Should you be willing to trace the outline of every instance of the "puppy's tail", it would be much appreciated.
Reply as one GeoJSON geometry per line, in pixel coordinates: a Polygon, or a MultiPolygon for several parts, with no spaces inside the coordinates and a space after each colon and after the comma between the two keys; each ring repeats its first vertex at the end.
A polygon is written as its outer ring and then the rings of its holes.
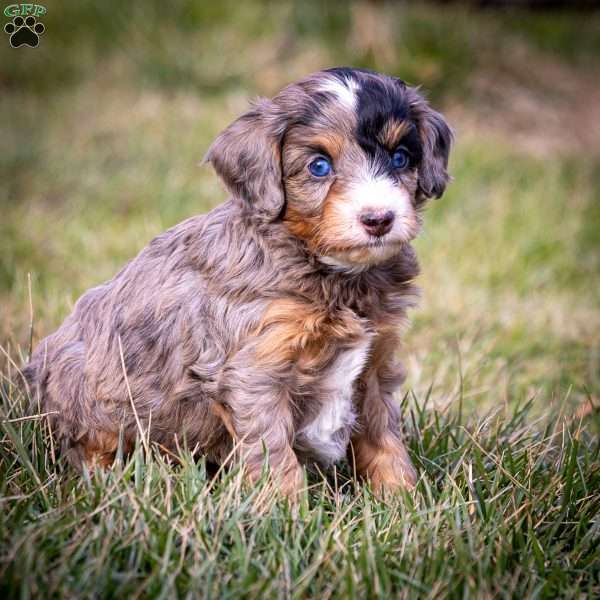
{"type": "Polygon", "coordinates": [[[29,415],[41,414],[45,409],[46,399],[46,387],[48,376],[48,372],[44,355],[38,349],[32,356],[30,360],[21,371],[20,385],[26,400],[26,413],[29,415]]]}

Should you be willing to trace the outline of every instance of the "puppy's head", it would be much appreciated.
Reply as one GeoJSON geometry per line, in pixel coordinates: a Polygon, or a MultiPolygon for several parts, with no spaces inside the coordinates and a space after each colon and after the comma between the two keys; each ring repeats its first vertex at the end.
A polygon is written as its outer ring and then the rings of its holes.
{"type": "Polygon", "coordinates": [[[401,246],[414,238],[420,227],[419,210],[426,199],[441,196],[449,179],[446,169],[452,136],[447,123],[417,92],[398,79],[367,71],[343,68],[319,72],[287,87],[272,100],[262,100],[221,134],[208,151],[207,157],[241,206],[264,220],[282,219],[291,233],[304,241],[309,249],[324,262],[341,269],[359,269],[382,262],[400,251],[401,246]]]}

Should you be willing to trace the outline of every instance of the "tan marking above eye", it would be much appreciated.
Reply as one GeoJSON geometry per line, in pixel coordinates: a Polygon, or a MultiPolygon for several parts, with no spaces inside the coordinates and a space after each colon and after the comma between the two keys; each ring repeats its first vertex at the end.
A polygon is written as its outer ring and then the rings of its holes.
{"type": "Polygon", "coordinates": [[[390,150],[394,149],[399,144],[402,139],[412,128],[410,121],[401,121],[394,119],[390,119],[385,124],[377,135],[377,140],[383,145],[390,150]]]}
{"type": "Polygon", "coordinates": [[[344,143],[344,138],[333,132],[327,132],[329,133],[324,133],[313,136],[307,140],[307,146],[324,151],[329,157],[334,158],[340,155],[342,151],[344,143]]]}

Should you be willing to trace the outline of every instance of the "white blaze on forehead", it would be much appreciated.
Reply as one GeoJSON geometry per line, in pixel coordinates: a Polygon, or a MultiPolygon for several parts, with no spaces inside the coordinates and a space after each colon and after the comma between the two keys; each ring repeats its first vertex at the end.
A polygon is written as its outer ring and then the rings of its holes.
{"type": "Polygon", "coordinates": [[[318,91],[331,93],[335,95],[344,105],[353,110],[356,108],[357,98],[355,93],[359,88],[358,84],[353,80],[348,78],[341,79],[331,77],[327,79],[319,86],[318,91]]]}

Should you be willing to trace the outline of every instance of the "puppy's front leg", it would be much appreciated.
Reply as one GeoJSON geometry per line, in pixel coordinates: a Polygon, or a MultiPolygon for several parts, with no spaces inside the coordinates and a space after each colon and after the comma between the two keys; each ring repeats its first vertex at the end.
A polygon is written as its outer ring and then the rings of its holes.
{"type": "Polygon", "coordinates": [[[290,406],[290,399],[284,388],[273,384],[269,376],[258,371],[235,368],[230,373],[230,377],[226,377],[227,384],[222,395],[226,405],[220,404],[217,410],[234,441],[238,445],[241,456],[247,468],[250,482],[254,483],[260,478],[266,454],[272,475],[278,483],[281,494],[292,497],[302,489],[304,472],[293,449],[294,427],[290,406]]]}
{"type": "Polygon", "coordinates": [[[352,445],[356,467],[359,474],[369,480],[375,493],[381,495],[403,488],[412,489],[416,483],[417,475],[401,437],[399,422],[398,409],[393,400],[393,391],[405,380],[402,368],[389,357],[390,344],[396,340],[385,337],[376,340],[370,362],[361,380],[357,394],[357,402],[359,409],[359,426],[356,433],[352,438],[352,445]]]}

